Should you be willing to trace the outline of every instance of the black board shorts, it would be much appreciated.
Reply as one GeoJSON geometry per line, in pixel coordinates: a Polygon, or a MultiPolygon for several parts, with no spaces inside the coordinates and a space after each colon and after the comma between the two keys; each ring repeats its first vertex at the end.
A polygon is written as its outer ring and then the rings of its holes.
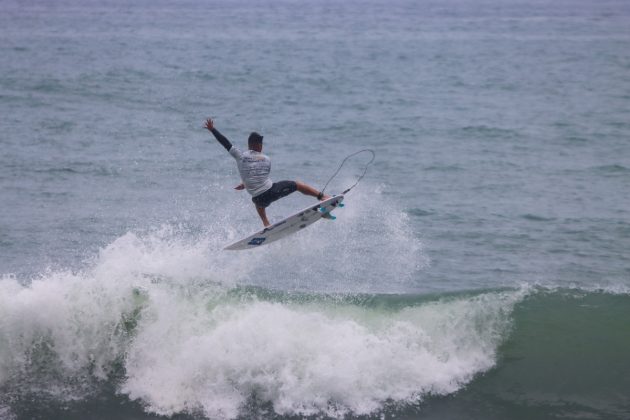
{"type": "Polygon", "coordinates": [[[264,208],[268,207],[271,203],[296,191],[297,189],[297,184],[293,181],[286,180],[273,183],[271,188],[256,197],[252,197],[252,200],[256,206],[260,208],[264,208]]]}

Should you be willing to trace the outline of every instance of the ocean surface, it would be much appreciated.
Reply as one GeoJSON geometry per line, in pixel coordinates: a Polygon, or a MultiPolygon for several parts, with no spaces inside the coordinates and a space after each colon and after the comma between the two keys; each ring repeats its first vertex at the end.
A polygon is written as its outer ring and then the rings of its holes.
{"type": "MultiPolygon", "coordinates": [[[[394,419],[630,419],[630,2],[618,0],[524,0],[330,1],[0,0],[0,419],[394,419]],[[234,144],[244,148],[250,131],[263,133],[274,180],[299,179],[320,189],[347,155],[369,147],[377,155],[365,178],[348,195],[334,222],[322,221],[289,238],[252,251],[228,253],[221,248],[262,226],[248,195],[232,188],[240,182],[233,160],[202,126],[208,116],[234,144]]],[[[371,156],[362,153],[348,161],[326,191],[337,194],[354,183],[371,156]]],[[[297,192],[267,209],[272,222],[315,202],[297,192]]]]}

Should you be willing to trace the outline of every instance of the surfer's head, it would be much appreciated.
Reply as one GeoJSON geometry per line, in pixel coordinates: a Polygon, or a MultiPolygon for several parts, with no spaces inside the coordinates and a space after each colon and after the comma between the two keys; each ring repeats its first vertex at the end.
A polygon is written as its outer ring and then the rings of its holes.
{"type": "Polygon", "coordinates": [[[249,136],[248,141],[248,146],[250,150],[253,150],[259,152],[262,150],[263,142],[263,136],[256,132],[252,132],[249,136]]]}

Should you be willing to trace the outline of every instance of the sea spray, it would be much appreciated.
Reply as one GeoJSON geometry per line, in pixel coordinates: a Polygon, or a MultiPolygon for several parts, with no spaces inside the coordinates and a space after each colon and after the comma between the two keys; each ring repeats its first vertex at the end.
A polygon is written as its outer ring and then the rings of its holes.
{"type": "MultiPolygon", "coordinates": [[[[344,201],[346,207],[335,210],[336,221],[323,220],[281,241],[247,252],[230,252],[231,265],[237,261],[246,266],[256,266],[241,280],[247,284],[270,288],[308,291],[349,293],[392,293],[422,290],[425,286],[418,283],[419,272],[430,264],[430,258],[426,255],[419,233],[412,228],[408,215],[400,209],[397,203],[385,196],[382,186],[376,186],[365,183],[362,188],[354,189],[344,201]]],[[[278,203],[279,209],[273,209],[278,214],[290,214],[293,203],[278,203]]],[[[297,202],[312,203],[309,200],[297,202]]]]}

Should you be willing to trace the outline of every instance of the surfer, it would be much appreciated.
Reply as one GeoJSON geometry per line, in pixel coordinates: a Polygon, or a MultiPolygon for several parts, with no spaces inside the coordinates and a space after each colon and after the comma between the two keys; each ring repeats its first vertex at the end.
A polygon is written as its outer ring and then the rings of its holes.
{"type": "Polygon", "coordinates": [[[248,140],[248,150],[244,152],[233,146],[228,139],[217,130],[212,119],[208,117],[205,126],[236,161],[242,182],[234,189],[239,190],[246,189],[252,196],[252,200],[265,227],[270,225],[266,215],[266,209],[271,203],[296,191],[315,197],[321,202],[331,197],[302,182],[287,180],[273,183],[269,177],[271,166],[270,158],[262,153],[263,143],[263,136],[256,132],[250,134],[248,140]]]}

